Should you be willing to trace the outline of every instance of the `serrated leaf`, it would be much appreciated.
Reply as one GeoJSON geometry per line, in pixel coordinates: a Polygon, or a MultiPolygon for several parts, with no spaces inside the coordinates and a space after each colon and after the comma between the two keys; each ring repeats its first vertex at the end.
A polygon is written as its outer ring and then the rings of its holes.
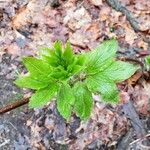
{"type": "Polygon", "coordinates": [[[150,65],[150,56],[148,56],[145,58],[147,65],[150,65]]]}
{"type": "Polygon", "coordinates": [[[82,66],[78,65],[76,59],[72,64],[68,65],[67,70],[68,73],[75,74],[79,72],[81,70],[82,66]]]}
{"type": "Polygon", "coordinates": [[[51,66],[47,63],[40,59],[39,59],[32,57],[25,57],[27,58],[23,58],[23,62],[27,68],[28,70],[31,74],[36,76],[40,74],[48,76],[46,75],[49,75],[52,71],[52,70],[51,66]]]}
{"type": "Polygon", "coordinates": [[[71,88],[68,84],[62,84],[58,93],[57,100],[57,108],[60,113],[64,118],[68,120],[70,118],[73,104],[74,104],[75,98],[73,92],[71,88]]]}
{"type": "Polygon", "coordinates": [[[107,102],[113,103],[117,103],[118,101],[118,91],[117,87],[115,83],[109,80],[100,73],[98,74],[96,74],[88,77],[85,82],[86,82],[87,85],[90,90],[90,91],[95,92],[100,92],[103,97],[103,100],[107,102]]]}
{"type": "Polygon", "coordinates": [[[55,51],[53,50],[52,49],[47,47],[42,47],[44,48],[40,48],[39,54],[41,55],[39,56],[46,56],[50,57],[51,55],[51,51],[55,51]]]}
{"type": "Polygon", "coordinates": [[[58,67],[61,63],[60,59],[55,55],[51,57],[46,57],[45,55],[45,59],[47,59],[49,64],[54,67],[58,67]]]}
{"type": "Polygon", "coordinates": [[[80,118],[84,120],[89,118],[92,110],[93,108],[93,101],[91,92],[90,92],[86,86],[82,83],[77,83],[74,88],[75,99],[75,103],[74,105],[75,111],[80,118]]]}
{"type": "Polygon", "coordinates": [[[67,66],[73,62],[74,56],[73,51],[69,42],[67,42],[66,47],[65,47],[62,59],[66,60],[65,61],[66,65],[67,66]]]}
{"type": "Polygon", "coordinates": [[[74,75],[80,72],[82,68],[82,66],[76,65],[74,66],[73,66],[72,70],[72,74],[74,74],[74,75]]]}
{"type": "Polygon", "coordinates": [[[126,62],[120,61],[116,61],[114,62],[105,70],[103,70],[105,71],[101,73],[104,77],[109,79],[110,80],[115,82],[119,82],[123,81],[127,79],[133,75],[137,69],[137,67],[136,67],[132,64],[126,62]]]}
{"type": "Polygon", "coordinates": [[[88,54],[87,57],[86,63],[87,69],[86,69],[88,73],[94,73],[105,70],[110,64],[114,61],[116,52],[118,47],[118,42],[116,40],[112,39],[113,40],[106,41],[101,44],[93,51],[88,54]]]}
{"type": "Polygon", "coordinates": [[[51,73],[51,77],[55,78],[56,79],[60,79],[61,80],[62,79],[63,80],[67,78],[68,76],[68,72],[64,70],[65,69],[61,66],[58,66],[57,68],[56,66],[52,74],[51,73]]]}
{"type": "Polygon", "coordinates": [[[62,57],[62,45],[61,41],[56,41],[54,44],[55,53],[59,59],[60,58],[62,57]]]}
{"type": "Polygon", "coordinates": [[[23,76],[25,77],[21,76],[15,81],[15,84],[19,86],[20,87],[28,88],[33,89],[38,89],[36,90],[43,88],[47,86],[49,82],[48,81],[44,81],[42,80],[36,79],[30,76],[23,76]]]}
{"type": "Polygon", "coordinates": [[[55,53],[54,49],[52,49],[48,47],[44,47],[40,49],[39,54],[39,58],[48,63],[48,64],[52,64],[49,62],[51,62],[51,58],[56,55],[55,54],[55,53]]]}
{"type": "Polygon", "coordinates": [[[58,85],[55,83],[50,83],[52,84],[43,89],[41,89],[35,92],[37,93],[33,94],[29,102],[29,107],[32,108],[37,108],[42,107],[42,106],[47,104],[55,95],[55,93],[56,93],[58,89],[58,85]]]}
{"type": "Polygon", "coordinates": [[[75,64],[82,66],[84,65],[86,59],[86,55],[84,54],[79,54],[75,57],[77,57],[77,63],[75,64]]]}

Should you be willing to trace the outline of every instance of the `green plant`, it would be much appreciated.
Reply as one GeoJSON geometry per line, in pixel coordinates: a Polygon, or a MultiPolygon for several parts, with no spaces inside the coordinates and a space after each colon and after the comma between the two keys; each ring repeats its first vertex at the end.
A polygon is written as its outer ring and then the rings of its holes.
{"type": "Polygon", "coordinates": [[[118,91],[116,83],[120,82],[128,78],[136,72],[137,68],[131,64],[124,62],[115,60],[116,53],[118,45],[116,40],[112,39],[104,42],[100,45],[94,50],[90,52],[83,54],[74,54],[71,47],[68,42],[63,49],[61,42],[55,42],[53,48],[43,48],[40,52],[39,57],[27,57],[22,60],[24,64],[28,70],[28,74],[24,76],[20,76],[15,82],[18,86],[32,89],[37,91],[32,96],[28,105],[32,108],[41,107],[51,100],[56,96],[57,102],[57,108],[60,113],[64,118],[68,120],[74,111],[81,119],[86,119],[90,116],[93,106],[92,93],[101,93],[103,100],[109,103],[118,103],[118,91]]]}

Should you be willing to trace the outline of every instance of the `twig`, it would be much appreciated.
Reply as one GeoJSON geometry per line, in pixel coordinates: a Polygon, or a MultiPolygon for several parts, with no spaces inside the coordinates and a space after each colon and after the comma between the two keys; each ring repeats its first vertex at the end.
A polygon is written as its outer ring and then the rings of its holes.
{"type": "Polygon", "coordinates": [[[136,19],[131,11],[130,11],[117,0],[106,0],[107,3],[113,8],[117,11],[121,12],[125,15],[127,19],[130,23],[133,28],[136,32],[138,31],[142,31],[140,27],[139,23],[136,19]]]}
{"type": "Polygon", "coordinates": [[[0,108],[0,115],[1,115],[14,109],[24,105],[28,103],[29,102],[29,98],[24,98],[26,99],[19,100],[11,104],[9,104],[4,107],[0,108]]]}
{"type": "Polygon", "coordinates": [[[1,145],[0,143],[0,147],[4,146],[10,142],[10,140],[8,140],[4,141],[1,145]]]}
{"type": "Polygon", "coordinates": [[[129,144],[130,149],[134,149],[145,150],[150,150],[150,142],[148,138],[150,137],[150,134],[147,134],[145,137],[141,138],[138,139],[129,144]]]}
{"type": "Polygon", "coordinates": [[[117,150],[129,149],[128,148],[131,141],[132,141],[133,129],[131,129],[126,133],[127,134],[123,136],[120,142],[119,141],[116,149],[117,150]]]}
{"type": "Polygon", "coordinates": [[[144,127],[143,123],[140,119],[131,100],[128,101],[128,102],[123,105],[123,110],[126,116],[130,119],[131,123],[131,124],[133,127],[135,131],[138,138],[141,138],[145,136],[146,135],[146,131],[144,127]]]}
{"type": "Polygon", "coordinates": [[[135,62],[135,63],[140,65],[142,69],[143,67],[144,69],[144,65],[143,62],[137,59],[132,58],[128,57],[117,57],[118,60],[125,61],[135,62]]]}
{"type": "Polygon", "coordinates": [[[130,143],[130,145],[132,145],[144,139],[145,138],[149,137],[150,135],[150,134],[145,135],[147,136],[137,139],[130,143]]]}

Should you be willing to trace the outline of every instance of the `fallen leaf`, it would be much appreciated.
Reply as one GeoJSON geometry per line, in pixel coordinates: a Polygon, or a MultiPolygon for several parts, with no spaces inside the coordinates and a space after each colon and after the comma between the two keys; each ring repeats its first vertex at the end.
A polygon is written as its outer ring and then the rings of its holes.
{"type": "Polygon", "coordinates": [[[150,95],[150,91],[149,93],[150,89],[150,84],[145,82],[142,83],[143,86],[136,85],[132,94],[133,96],[134,104],[136,109],[140,114],[144,115],[148,115],[150,110],[150,100],[149,102],[150,95]]]}
{"type": "Polygon", "coordinates": [[[18,47],[16,43],[13,43],[6,48],[7,53],[15,56],[20,55],[21,51],[19,47],[18,47]]]}
{"type": "Polygon", "coordinates": [[[34,1],[36,0],[31,0],[28,4],[20,8],[16,14],[13,18],[12,20],[12,24],[14,29],[18,29],[22,27],[23,26],[27,25],[29,23],[34,23],[39,22],[37,23],[42,23],[43,18],[44,19],[42,15],[42,11],[47,3],[47,0],[39,1],[41,0],[34,1]]]}
{"type": "Polygon", "coordinates": [[[138,42],[137,45],[144,50],[148,50],[148,43],[147,43],[142,40],[138,42]]]}
{"type": "Polygon", "coordinates": [[[99,6],[103,4],[102,0],[90,0],[91,4],[96,5],[94,6],[99,6]]]}
{"type": "Polygon", "coordinates": [[[12,24],[14,29],[18,29],[22,26],[23,26],[29,22],[31,21],[30,18],[30,11],[27,6],[26,4],[25,6],[21,7],[18,11],[16,15],[14,16],[12,20],[12,24]]]}
{"type": "Polygon", "coordinates": [[[65,25],[66,25],[71,29],[74,31],[78,29],[79,29],[84,26],[90,22],[91,22],[91,18],[89,14],[85,8],[83,7],[80,8],[76,10],[72,9],[70,9],[66,12],[66,16],[65,16],[63,21],[65,25]]]}
{"type": "Polygon", "coordinates": [[[105,6],[101,8],[100,11],[99,17],[100,21],[104,21],[108,19],[109,19],[111,11],[111,8],[109,7],[105,7],[105,6]]]}
{"type": "Polygon", "coordinates": [[[130,44],[131,46],[134,42],[136,38],[137,40],[137,36],[135,32],[133,32],[135,31],[127,27],[126,27],[125,31],[126,30],[125,34],[125,38],[126,42],[130,44]]]}
{"type": "Polygon", "coordinates": [[[140,70],[139,72],[137,72],[126,81],[128,81],[128,85],[131,86],[135,85],[140,78],[141,78],[143,74],[140,70]]]}
{"type": "Polygon", "coordinates": [[[100,34],[100,27],[98,22],[94,22],[91,24],[89,24],[83,27],[79,30],[78,30],[74,33],[69,36],[70,38],[70,42],[74,45],[80,46],[84,48],[88,47],[90,49],[94,48],[96,45],[96,40],[99,38],[100,34]]]}

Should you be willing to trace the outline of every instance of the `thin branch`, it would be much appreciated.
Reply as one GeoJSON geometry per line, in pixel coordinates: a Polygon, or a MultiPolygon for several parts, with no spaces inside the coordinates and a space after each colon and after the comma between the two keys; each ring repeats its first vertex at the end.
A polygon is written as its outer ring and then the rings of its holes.
{"type": "Polygon", "coordinates": [[[120,143],[119,141],[116,149],[117,150],[128,149],[130,142],[131,142],[133,137],[132,138],[133,134],[133,129],[131,128],[124,136],[123,134],[122,140],[121,138],[120,143]]]}
{"type": "Polygon", "coordinates": [[[19,100],[11,104],[9,104],[1,108],[0,109],[0,115],[1,115],[12,110],[24,105],[28,103],[29,102],[29,98],[24,98],[26,99],[19,100]]]}
{"type": "Polygon", "coordinates": [[[122,12],[124,14],[131,25],[136,32],[141,31],[142,31],[139,23],[135,17],[134,16],[132,12],[130,11],[117,0],[106,0],[107,3],[113,8],[117,11],[122,12]]]}
{"type": "Polygon", "coordinates": [[[118,60],[125,61],[133,62],[141,66],[142,70],[144,67],[144,66],[143,62],[137,59],[136,59],[129,57],[117,57],[118,60]]]}
{"type": "Polygon", "coordinates": [[[136,111],[134,106],[131,100],[130,100],[123,105],[123,110],[125,114],[127,117],[128,118],[130,119],[131,123],[131,124],[133,127],[135,131],[138,138],[142,138],[145,137],[146,133],[147,133],[144,127],[144,125],[142,121],[140,120],[139,116],[136,111]]]}
{"type": "Polygon", "coordinates": [[[0,149],[3,145],[4,146],[9,143],[10,143],[10,139],[9,139],[5,141],[1,144],[0,145],[0,149]]]}
{"type": "Polygon", "coordinates": [[[144,139],[145,138],[150,137],[150,133],[148,133],[148,134],[141,138],[139,138],[130,143],[130,145],[132,145],[144,139]]]}

